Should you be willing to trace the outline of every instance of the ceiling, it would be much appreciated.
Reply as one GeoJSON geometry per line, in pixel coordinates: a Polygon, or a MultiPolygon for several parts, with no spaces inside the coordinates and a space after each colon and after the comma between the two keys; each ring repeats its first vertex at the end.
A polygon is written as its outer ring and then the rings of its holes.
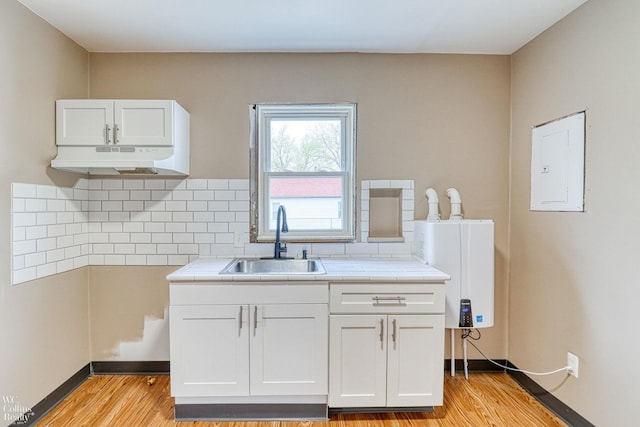
{"type": "Polygon", "coordinates": [[[511,54],[587,0],[18,0],[23,4],[71,38],[90,52],[353,52],[434,53],[511,54]]]}

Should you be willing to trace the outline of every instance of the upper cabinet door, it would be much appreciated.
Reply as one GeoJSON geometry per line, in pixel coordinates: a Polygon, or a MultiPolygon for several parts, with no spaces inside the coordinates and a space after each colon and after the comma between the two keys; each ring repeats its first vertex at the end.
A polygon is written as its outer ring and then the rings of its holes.
{"type": "Polygon", "coordinates": [[[113,100],[58,100],[56,103],[56,141],[57,145],[85,146],[94,146],[112,144],[113,129],[114,105],[113,100]]]}
{"type": "Polygon", "coordinates": [[[114,145],[145,146],[156,146],[171,145],[173,138],[173,101],[165,100],[116,100],[114,104],[114,145]]]}

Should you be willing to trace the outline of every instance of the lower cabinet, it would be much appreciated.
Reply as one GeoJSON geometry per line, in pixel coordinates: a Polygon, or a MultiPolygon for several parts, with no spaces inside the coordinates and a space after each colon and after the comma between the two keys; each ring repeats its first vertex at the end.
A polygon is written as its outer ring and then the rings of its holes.
{"type": "Polygon", "coordinates": [[[351,284],[331,286],[329,373],[329,407],[334,408],[398,408],[439,406],[443,404],[444,312],[443,285],[380,285],[351,284]]]}
{"type": "Polygon", "coordinates": [[[206,397],[221,396],[327,395],[327,350],[328,332],[327,321],[328,313],[327,304],[242,304],[238,305],[179,305],[170,307],[171,363],[171,388],[173,396],[206,397]]]}
{"type": "Polygon", "coordinates": [[[329,407],[387,407],[434,406],[442,404],[443,384],[443,360],[444,316],[422,315],[332,315],[330,321],[330,384],[329,407]]]}

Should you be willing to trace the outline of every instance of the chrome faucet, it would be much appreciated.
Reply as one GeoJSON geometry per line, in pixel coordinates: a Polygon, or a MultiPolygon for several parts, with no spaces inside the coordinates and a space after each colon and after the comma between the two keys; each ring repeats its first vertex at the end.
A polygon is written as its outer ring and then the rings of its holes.
{"type": "Polygon", "coordinates": [[[280,205],[277,212],[276,231],[275,243],[274,252],[274,259],[282,259],[287,258],[282,256],[282,253],[286,253],[287,251],[286,243],[281,243],[280,238],[280,233],[288,233],[288,227],[286,217],[286,211],[284,206],[280,205]]]}

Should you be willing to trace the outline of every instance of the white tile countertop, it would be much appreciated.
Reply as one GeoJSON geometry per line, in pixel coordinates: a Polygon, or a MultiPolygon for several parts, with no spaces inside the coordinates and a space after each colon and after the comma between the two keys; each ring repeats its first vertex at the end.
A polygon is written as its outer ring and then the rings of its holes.
{"type": "Polygon", "coordinates": [[[450,279],[449,275],[438,270],[419,259],[411,257],[401,258],[324,258],[320,259],[326,270],[326,274],[313,275],[299,274],[285,275],[263,274],[219,274],[234,258],[202,257],[195,261],[190,263],[167,276],[168,280],[173,283],[182,282],[207,281],[240,281],[244,282],[257,281],[273,281],[284,280],[307,281],[375,281],[380,280],[425,281],[441,282],[450,279]]]}

